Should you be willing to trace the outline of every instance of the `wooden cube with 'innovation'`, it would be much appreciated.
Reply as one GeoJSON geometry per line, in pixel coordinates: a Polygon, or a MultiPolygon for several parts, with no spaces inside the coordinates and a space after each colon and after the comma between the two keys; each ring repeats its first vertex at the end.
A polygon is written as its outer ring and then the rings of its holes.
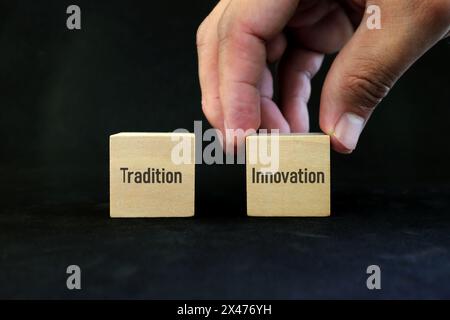
{"type": "Polygon", "coordinates": [[[269,134],[267,135],[251,135],[246,138],[246,167],[247,189],[247,215],[252,216],[264,216],[275,217],[280,216],[303,217],[330,216],[330,140],[328,135],[320,134],[269,134]]]}

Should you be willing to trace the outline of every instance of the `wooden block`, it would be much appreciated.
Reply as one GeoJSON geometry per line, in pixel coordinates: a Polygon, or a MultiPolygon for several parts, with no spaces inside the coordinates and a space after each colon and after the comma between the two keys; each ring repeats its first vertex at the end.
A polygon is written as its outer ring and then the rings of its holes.
{"type": "Polygon", "coordinates": [[[328,135],[320,134],[291,134],[289,135],[251,135],[246,138],[247,202],[247,215],[252,216],[297,216],[301,217],[314,216],[330,216],[330,141],[328,135]]]}
{"type": "Polygon", "coordinates": [[[195,156],[195,135],[188,133],[121,133],[110,136],[110,217],[188,217],[194,215],[195,156]],[[185,161],[180,163],[180,154],[185,161]],[[177,160],[172,157],[175,153],[177,160]]]}

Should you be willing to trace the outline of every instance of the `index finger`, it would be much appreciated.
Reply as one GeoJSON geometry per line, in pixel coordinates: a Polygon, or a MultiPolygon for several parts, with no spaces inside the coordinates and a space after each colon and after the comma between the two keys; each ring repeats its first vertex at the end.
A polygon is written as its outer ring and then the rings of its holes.
{"type": "Polygon", "coordinates": [[[266,66],[266,43],[280,33],[294,13],[299,0],[282,0],[278,1],[268,0],[249,0],[247,1],[231,1],[220,19],[218,27],[219,45],[219,91],[224,117],[224,128],[229,129],[241,129],[245,130],[258,128],[261,120],[260,112],[261,96],[259,90],[259,85],[266,66]]]}

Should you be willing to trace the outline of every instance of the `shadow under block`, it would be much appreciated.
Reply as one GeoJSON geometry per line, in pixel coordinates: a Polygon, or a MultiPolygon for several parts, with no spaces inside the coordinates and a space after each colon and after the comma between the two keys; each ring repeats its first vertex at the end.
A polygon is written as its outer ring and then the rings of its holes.
{"type": "Polygon", "coordinates": [[[268,135],[256,135],[248,136],[246,142],[246,169],[247,191],[247,215],[252,216],[296,216],[300,217],[325,216],[330,216],[330,141],[328,135],[318,134],[293,134],[276,136],[268,135]],[[269,167],[267,159],[271,159],[272,163],[278,159],[280,164],[269,171],[263,171],[269,167]],[[267,154],[269,158],[262,158],[257,154],[267,154]],[[277,141],[279,148],[273,147],[277,141]],[[268,148],[261,149],[265,144],[268,148]]]}
{"type": "Polygon", "coordinates": [[[110,136],[110,217],[188,217],[194,215],[195,158],[195,139],[194,134],[186,133],[121,133],[110,136]],[[172,161],[172,152],[174,147],[182,145],[185,149],[178,148],[176,153],[185,156],[183,164],[176,164],[180,161],[172,161]]]}

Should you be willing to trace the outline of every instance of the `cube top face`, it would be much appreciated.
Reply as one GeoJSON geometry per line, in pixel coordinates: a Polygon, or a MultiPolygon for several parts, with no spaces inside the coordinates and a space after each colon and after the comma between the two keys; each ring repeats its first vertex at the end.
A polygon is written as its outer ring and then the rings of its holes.
{"type": "Polygon", "coordinates": [[[246,140],[247,207],[248,216],[330,216],[330,140],[328,135],[320,134],[293,134],[291,135],[256,135],[248,136],[246,140]]]}
{"type": "Polygon", "coordinates": [[[110,136],[110,217],[186,217],[194,215],[195,160],[195,135],[188,133],[121,133],[110,136]]]}

